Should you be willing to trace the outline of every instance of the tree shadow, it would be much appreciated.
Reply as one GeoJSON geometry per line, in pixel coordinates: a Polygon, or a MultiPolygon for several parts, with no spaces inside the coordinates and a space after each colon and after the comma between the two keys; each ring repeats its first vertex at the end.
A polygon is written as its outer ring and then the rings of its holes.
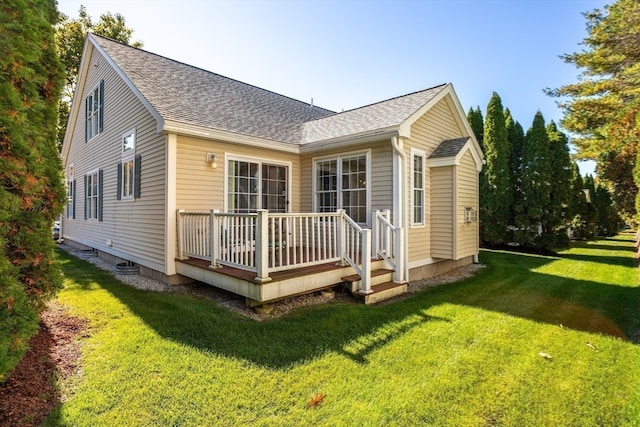
{"type": "MultiPolygon", "coordinates": [[[[537,268],[563,258],[501,251],[483,251],[480,260],[488,266],[471,279],[425,290],[408,299],[381,306],[371,306],[341,302],[306,308],[271,321],[258,322],[229,311],[209,300],[188,295],[178,295],[139,290],[123,284],[112,276],[95,267],[87,268],[82,261],[64,261],[72,255],[64,255],[61,260],[65,275],[70,276],[83,290],[105,289],[162,337],[208,352],[245,360],[273,369],[283,369],[332,351],[345,355],[357,363],[366,364],[371,353],[415,328],[429,322],[447,322],[451,320],[427,315],[428,309],[445,303],[475,307],[540,322],[637,341],[640,324],[637,308],[640,304],[640,288],[609,285],[595,281],[583,281],[535,272],[537,268]]],[[[594,257],[583,255],[585,259],[593,261],[594,257]]],[[[613,257],[609,262],[622,264],[613,257]]]]}

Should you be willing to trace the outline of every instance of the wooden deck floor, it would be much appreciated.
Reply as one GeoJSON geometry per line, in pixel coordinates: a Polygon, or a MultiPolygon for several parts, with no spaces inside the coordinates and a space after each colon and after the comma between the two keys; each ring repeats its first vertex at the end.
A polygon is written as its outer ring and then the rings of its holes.
{"type": "MultiPolygon", "coordinates": [[[[190,258],[183,260],[179,260],[179,262],[205,269],[221,274],[240,279],[257,284],[262,284],[255,279],[257,273],[240,269],[227,266],[222,266],[216,269],[211,269],[209,261],[198,259],[190,258]]],[[[270,273],[271,283],[288,279],[310,275],[343,268],[334,262],[330,262],[311,266],[270,273]]]]}

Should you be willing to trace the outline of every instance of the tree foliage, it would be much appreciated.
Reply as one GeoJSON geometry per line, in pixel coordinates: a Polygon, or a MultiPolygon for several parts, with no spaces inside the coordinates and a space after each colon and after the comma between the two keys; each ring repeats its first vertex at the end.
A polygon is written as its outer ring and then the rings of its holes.
{"type": "Polygon", "coordinates": [[[509,224],[512,225],[515,223],[516,207],[523,197],[522,192],[521,174],[522,160],[522,150],[524,138],[524,131],[519,122],[515,121],[508,107],[505,111],[505,125],[507,129],[507,136],[509,148],[509,168],[512,197],[512,202],[509,214],[509,224]]]}
{"type": "Polygon", "coordinates": [[[55,142],[58,104],[64,73],[55,49],[53,27],[57,14],[54,0],[4,0],[0,6],[0,252],[0,382],[25,351],[27,340],[37,328],[38,321],[37,312],[61,284],[61,276],[53,264],[53,244],[51,229],[54,220],[61,211],[65,195],[60,172],[61,166],[55,142]]]}
{"type": "Polygon", "coordinates": [[[59,107],[58,143],[61,147],[70,110],[70,104],[77,81],[86,35],[91,32],[134,47],[142,47],[142,41],[131,42],[133,29],[127,27],[125,19],[121,14],[108,12],[101,15],[97,23],[94,23],[92,19],[88,14],[84,6],[80,6],[78,18],[72,19],[63,14],[59,14],[59,21],[55,27],[55,37],[57,50],[66,72],[66,79],[62,96],[59,107]]]}
{"type": "Polygon", "coordinates": [[[486,164],[481,173],[480,182],[480,209],[482,218],[490,218],[490,221],[481,221],[480,234],[481,241],[490,245],[498,245],[506,243],[508,221],[513,199],[511,190],[509,163],[509,145],[507,135],[507,129],[505,121],[505,113],[499,95],[494,92],[487,107],[483,133],[484,141],[483,145],[486,164]]]}
{"type": "MultiPolygon", "coordinates": [[[[551,121],[547,128],[547,133],[549,142],[550,162],[550,182],[552,182],[550,196],[550,217],[549,222],[550,228],[556,228],[565,226],[569,219],[570,214],[569,209],[569,203],[571,196],[572,164],[569,152],[569,144],[567,136],[559,130],[555,122],[551,121]]],[[[558,231],[566,235],[566,227],[558,231]]]]}
{"type": "Polygon", "coordinates": [[[627,167],[623,169],[624,174],[614,170],[621,164],[626,164],[630,152],[637,152],[637,141],[640,136],[638,121],[640,113],[640,3],[636,0],[618,0],[611,5],[585,14],[588,35],[581,43],[586,47],[582,51],[561,56],[565,62],[572,64],[582,70],[579,81],[553,90],[548,89],[546,93],[563,99],[559,104],[564,111],[563,127],[577,135],[574,140],[580,158],[597,160],[599,175],[624,191],[615,191],[614,195],[618,209],[629,217],[633,215],[633,202],[638,190],[633,181],[631,169],[627,167]],[[626,156],[620,156],[624,151],[626,156]]]}
{"type": "Polygon", "coordinates": [[[483,147],[484,123],[483,115],[479,106],[476,109],[470,108],[467,114],[467,118],[477,140],[481,147],[483,147]]]}

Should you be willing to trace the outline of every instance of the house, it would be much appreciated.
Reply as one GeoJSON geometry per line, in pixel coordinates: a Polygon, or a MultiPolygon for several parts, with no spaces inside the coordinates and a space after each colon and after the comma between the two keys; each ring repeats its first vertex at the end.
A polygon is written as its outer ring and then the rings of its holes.
{"type": "Polygon", "coordinates": [[[64,242],[96,253],[112,262],[138,266],[141,273],[173,284],[195,279],[243,295],[251,305],[347,283],[369,303],[405,291],[407,281],[424,278],[478,260],[478,176],[484,158],[451,84],[444,84],[356,109],[337,113],[92,34],[86,39],[80,71],[62,151],[69,200],[61,223],[64,242]]]}

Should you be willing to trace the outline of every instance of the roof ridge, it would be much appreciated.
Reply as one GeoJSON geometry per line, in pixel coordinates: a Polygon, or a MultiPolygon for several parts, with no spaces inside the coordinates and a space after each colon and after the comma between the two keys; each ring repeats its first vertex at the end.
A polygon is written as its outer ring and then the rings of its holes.
{"type": "MultiPolygon", "coordinates": [[[[266,92],[294,101],[303,105],[310,105],[309,103],[283,94],[248,83],[232,78],[223,75],[209,70],[180,61],[137,47],[134,47],[116,40],[90,32],[90,36],[101,38],[128,48],[146,53],[163,59],[175,63],[194,69],[234,82],[266,92]]],[[[330,116],[337,113],[337,112],[315,105],[311,107],[326,111],[333,114],[327,114],[330,116]]]]}
{"type": "Polygon", "coordinates": [[[315,121],[324,119],[351,112],[370,107],[398,99],[407,97],[412,96],[416,94],[429,91],[437,88],[445,86],[450,83],[443,83],[431,87],[405,94],[396,96],[386,99],[368,104],[350,109],[339,112],[322,117],[315,118],[304,123],[309,123],[315,121]]]}

